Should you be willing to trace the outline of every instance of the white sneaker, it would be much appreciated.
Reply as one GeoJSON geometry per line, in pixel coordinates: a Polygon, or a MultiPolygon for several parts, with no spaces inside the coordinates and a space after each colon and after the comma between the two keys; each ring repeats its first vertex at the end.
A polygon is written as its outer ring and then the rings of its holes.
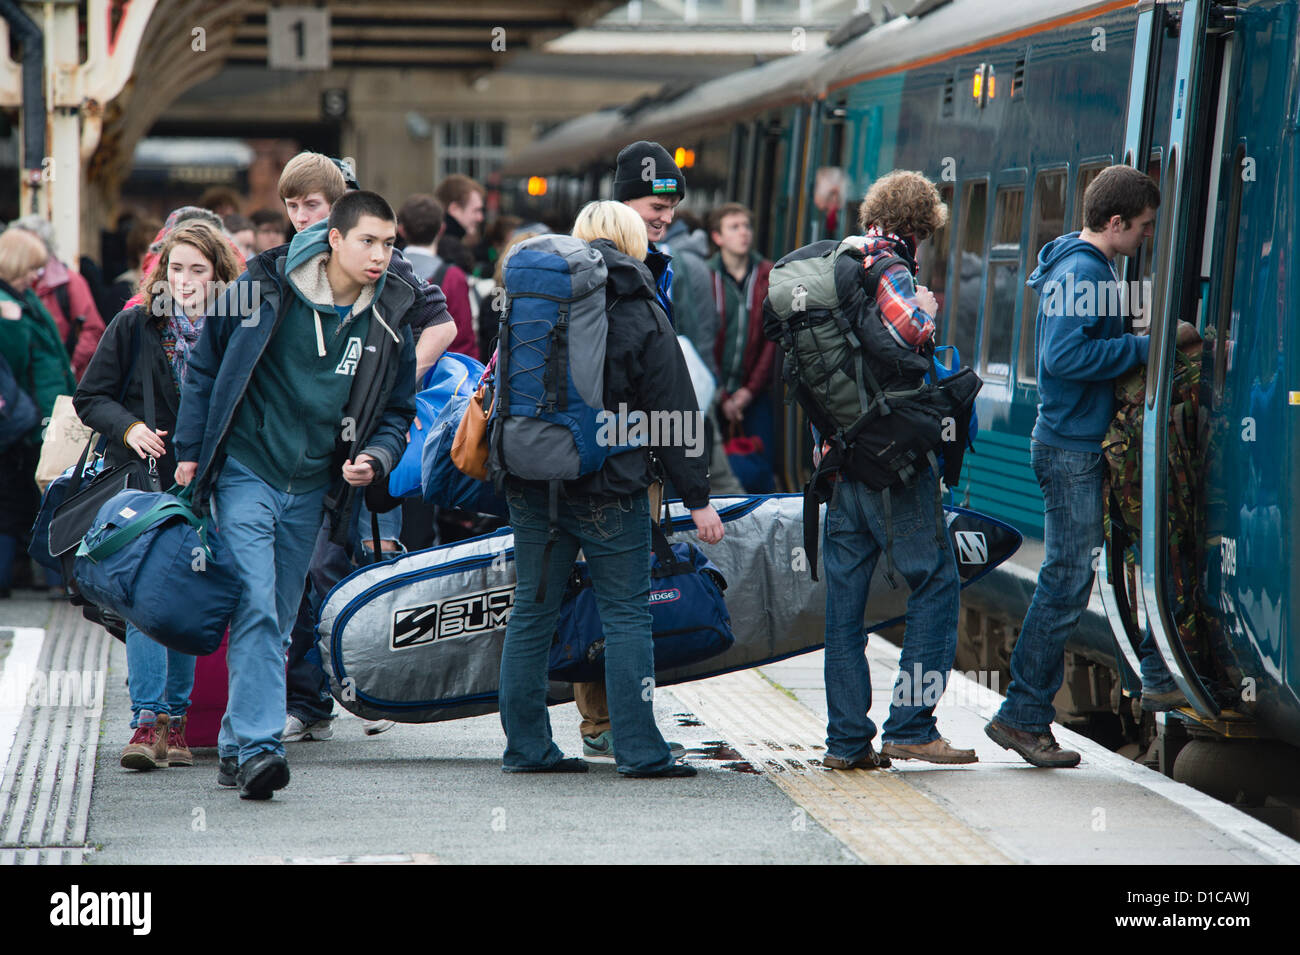
{"type": "Polygon", "coordinates": [[[290,713],[287,717],[282,737],[284,743],[307,741],[322,741],[332,739],[333,731],[330,719],[318,720],[309,724],[290,713]]]}
{"type": "Polygon", "coordinates": [[[367,720],[363,721],[363,731],[368,736],[373,736],[384,732],[390,729],[395,725],[394,721],[385,719],[371,721],[367,720]]]}

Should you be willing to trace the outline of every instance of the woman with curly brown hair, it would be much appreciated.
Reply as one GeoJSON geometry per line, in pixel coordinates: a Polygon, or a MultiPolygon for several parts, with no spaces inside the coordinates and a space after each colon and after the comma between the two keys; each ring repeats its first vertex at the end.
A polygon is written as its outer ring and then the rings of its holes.
{"type": "MultiPolygon", "coordinates": [[[[106,464],[113,465],[134,457],[155,459],[163,483],[176,468],[166,437],[174,432],[181,388],[193,348],[197,345],[209,304],[215,301],[221,287],[239,277],[243,264],[230,240],[204,221],[186,221],[172,229],[162,241],[157,260],[141,284],[142,303],[121,311],[108,326],[77,390],[73,403],[84,424],[107,438],[106,464]],[[146,380],[153,394],[152,422],[146,409],[146,380]]],[[[133,736],[120,755],[123,767],[138,769],[193,765],[193,759],[184,738],[185,717],[194,680],[195,657],[164,648],[129,624],[126,639],[133,736]]]]}

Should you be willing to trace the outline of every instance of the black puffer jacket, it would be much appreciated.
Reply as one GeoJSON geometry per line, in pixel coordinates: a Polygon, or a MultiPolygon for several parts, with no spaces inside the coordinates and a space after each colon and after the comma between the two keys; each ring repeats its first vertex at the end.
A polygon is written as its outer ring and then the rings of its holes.
{"type": "Polygon", "coordinates": [[[75,393],[73,406],[84,425],[107,437],[105,459],[109,466],[139,458],[123,439],[130,426],[145,418],[143,381],[146,374],[153,379],[155,410],[154,429],[165,431],[166,454],[158,462],[159,479],[164,489],[172,484],[176,467],[172,447],[179,405],[179,397],[169,363],[163,350],[160,323],[150,315],[142,304],[120,312],[107,327],[75,393]],[[123,384],[129,368],[130,376],[123,396],[123,384]]]}
{"type": "MultiPolygon", "coordinates": [[[[688,509],[697,509],[709,505],[708,455],[694,389],[676,336],[656,299],[654,279],[647,265],[619,251],[611,241],[599,239],[590,243],[604,258],[608,273],[606,296],[609,328],[606,347],[604,405],[615,413],[623,403],[630,410],[679,412],[681,421],[691,419],[693,436],[704,453],[689,456],[681,443],[651,447],[688,509]]],[[[589,495],[595,497],[616,497],[644,491],[655,479],[650,451],[644,448],[611,456],[599,472],[564,484],[565,495],[589,495]]]]}

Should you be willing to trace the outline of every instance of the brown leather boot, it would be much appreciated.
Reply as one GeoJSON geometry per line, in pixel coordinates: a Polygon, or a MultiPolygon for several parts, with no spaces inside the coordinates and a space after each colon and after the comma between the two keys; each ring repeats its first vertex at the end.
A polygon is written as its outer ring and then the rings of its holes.
{"type": "Polygon", "coordinates": [[[124,768],[140,770],[149,770],[168,767],[168,749],[169,719],[168,714],[160,713],[156,715],[156,722],[152,724],[139,724],[131,740],[122,751],[120,762],[124,768]]]}
{"type": "Polygon", "coordinates": [[[1078,765],[1081,758],[1078,752],[1061,749],[1050,730],[1040,734],[1022,731],[1003,724],[995,719],[986,724],[985,731],[990,738],[1004,748],[1015,752],[1032,765],[1043,768],[1071,768],[1078,765]]]}
{"type": "Polygon", "coordinates": [[[947,739],[941,738],[924,744],[909,744],[885,743],[881,750],[882,754],[891,758],[904,760],[915,759],[938,764],[966,764],[979,762],[974,749],[959,749],[952,747],[947,739]]]}
{"type": "Polygon", "coordinates": [[[193,756],[187,745],[184,734],[187,720],[187,716],[183,716],[178,720],[171,721],[167,737],[167,750],[168,766],[173,767],[192,767],[194,762],[193,756]]]}

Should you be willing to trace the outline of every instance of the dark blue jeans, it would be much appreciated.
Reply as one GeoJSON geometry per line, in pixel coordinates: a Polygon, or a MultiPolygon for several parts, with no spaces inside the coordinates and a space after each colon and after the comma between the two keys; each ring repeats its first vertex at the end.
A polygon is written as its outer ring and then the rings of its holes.
{"type": "Polygon", "coordinates": [[[506,771],[545,767],[564,757],[553,741],[546,703],[548,659],[567,579],[581,546],[588,564],[606,641],[605,678],[616,760],[620,772],[664,770],[674,761],[656,722],[653,709],[654,669],[651,614],[649,609],[650,561],[650,516],[646,492],[620,498],[560,497],[558,513],[559,536],[546,563],[542,559],[548,538],[547,493],[531,489],[507,489],[513,535],[517,587],[503,647],[499,696],[501,721],[508,740],[502,763],[506,771]],[[541,579],[548,581],[544,603],[535,600],[541,579]]]}
{"type": "MultiPolygon", "coordinates": [[[[1034,594],[1011,658],[1011,683],[996,719],[1009,727],[1032,733],[1047,732],[1056,715],[1052,702],[1064,679],[1064,647],[1089,601],[1103,537],[1103,497],[1104,459],[1102,453],[1065,450],[1032,441],[1031,461],[1044,497],[1045,513],[1044,534],[1045,556],[1034,594]]],[[[1173,681],[1149,637],[1141,645],[1143,686],[1152,693],[1173,689],[1173,681]]]]}
{"type": "MultiPolygon", "coordinates": [[[[934,713],[954,662],[959,606],[959,579],[950,546],[936,542],[936,477],[926,473],[914,487],[891,490],[894,563],[910,587],[900,667],[882,740],[906,745],[923,744],[939,738],[934,713]]],[[[864,619],[872,575],[887,542],[882,494],[853,481],[838,481],[826,516],[823,540],[823,564],[827,585],[825,645],[825,683],[828,707],[827,754],[853,762],[865,755],[877,731],[868,715],[872,693],[865,647],[864,619]]]]}

